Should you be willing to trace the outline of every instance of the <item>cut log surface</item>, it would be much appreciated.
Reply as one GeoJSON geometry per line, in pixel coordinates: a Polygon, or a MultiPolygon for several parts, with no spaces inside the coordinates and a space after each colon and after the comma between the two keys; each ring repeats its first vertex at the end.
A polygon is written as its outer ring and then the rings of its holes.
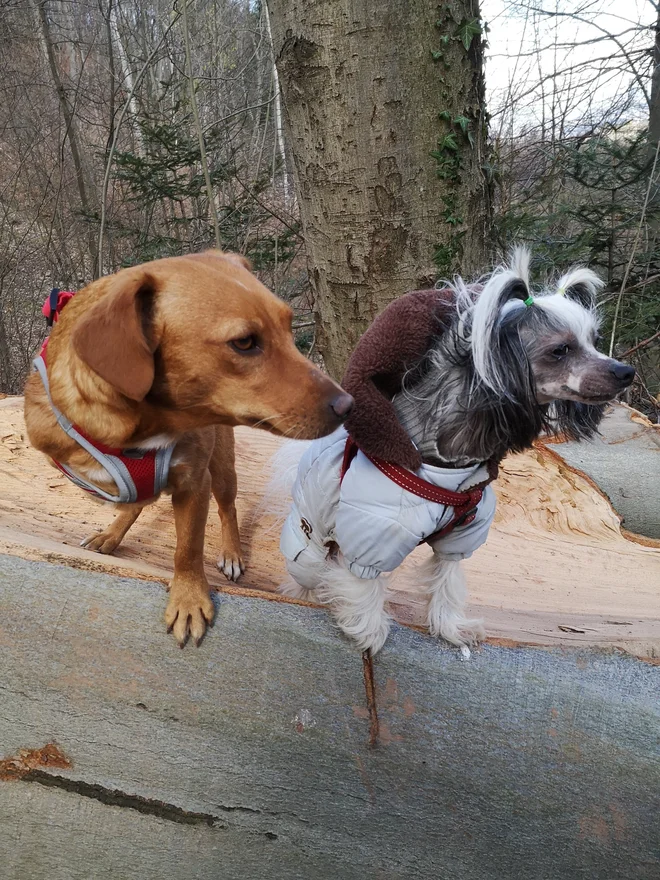
{"type": "MultiPolygon", "coordinates": [[[[499,508],[487,543],[466,564],[471,616],[483,616],[489,638],[523,644],[615,647],[652,661],[660,658],[660,542],[623,533],[617,513],[592,480],[569,466],[549,447],[540,446],[527,454],[513,456],[504,461],[496,487],[499,508]]],[[[171,503],[166,497],[145,510],[113,557],[80,549],[79,543],[93,531],[105,527],[113,517],[112,507],[95,502],[75,487],[27,443],[20,397],[0,400],[0,552],[29,559],[61,563],[80,569],[166,582],[171,575],[175,540],[171,503]]],[[[220,527],[216,515],[210,513],[206,545],[207,571],[211,583],[220,590],[272,599],[285,575],[276,521],[257,515],[268,475],[269,461],[282,441],[264,432],[241,428],[236,431],[239,486],[238,509],[247,568],[238,586],[229,585],[213,564],[219,552],[220,527]]],[[[421,547],[393,577],[392,611],[400,622],[423,625],[424,600],[416,588],[415,566],[428,550],[421,547]]]]}
{"type": "Polygon", "coordinates": [[[624,405],[618,405],[609,412],[604,423],[604,430],[592,443],[564,442],[553,447],[568,464],[591,477],[606,494],[617,511],[622,516],[625,529],[660,540],[660,498],[657,487],[660,483],[660,425],[653,424],[640,413],[624,405]]]}

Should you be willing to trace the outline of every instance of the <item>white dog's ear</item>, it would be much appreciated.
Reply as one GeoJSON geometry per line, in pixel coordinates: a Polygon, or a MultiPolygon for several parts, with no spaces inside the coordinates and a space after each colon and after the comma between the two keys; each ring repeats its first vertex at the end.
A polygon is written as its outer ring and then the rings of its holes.
{"type": "Polygon", "coordinates": [[[480,379],[493,390],[499,393],[506,393],[506,382],[502,374],[501,366],[498,362],[499,336],[504,314],[515,308],[525,308],[532,299],[526,278],[519,274],[520,269],[501,267],[492,274],[477,298],[472,312],[471,333],[471,347],[475,370],[480,379]]]}
{"type": "Polygon", "coordinates": [[[531,253],[529,249],[523,246],[518,246],[511,249],[509,260],[509,268],[514,274],[524,282],[525,286],[529,287],[529,268],[531,260],[531,253]]]}
{"type": "Polygon", "coordinates": [[[584,268],[574,268],[560,278],[557,285],[557,293],[578,302],[586,308],[592,308],[595,304],[597,294],[604,285],[603,281],[591,270],[584,268]]]}

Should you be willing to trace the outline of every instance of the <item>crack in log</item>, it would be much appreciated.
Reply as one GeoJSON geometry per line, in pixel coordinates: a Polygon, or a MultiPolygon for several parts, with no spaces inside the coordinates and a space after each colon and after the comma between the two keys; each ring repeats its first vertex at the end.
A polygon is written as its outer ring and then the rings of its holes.
{"type": "Polygon", "coordinates": [[[364,683],[370,722],[369,737],[368,746],[373,749],[377,746],[379,738],[379,722],[376,698],[376,690],[373,663],[373,658],[369,649],[362,653],[364,683]]]}
{"type": "MultiPolygon", "coordinates": [[[[0,781],[13,781],[34,782],[46,787],[57,788],[95,800],[107,805],[133,809],[141,813],[182,824],[204,824],[210,827],[228,828],[219,817],[212,814],[190,811],[162,801],[126,793],[122,791],[47,772],[40,768],[47,767],[61,769],[71,769],[73,764],[54,741],[39,749],[21,749],[15,754],[0,761],[0,781]]],[[[261,815],[262,810],[248,807],[218,805],[222,812],[261,815]]],[[[270,840],[278,840],[276,832],[251,832],[261,834],[270,840]]]]}
{"type": "MultiPolygon", "coordinates": [[[[43,786],[56,788],[88,798],[96,800],[106,805],[132,809],[143,814],[185,825],[204,825],[225,830],[229,827],[217,815],[186,810],[173,804],[124,792],[116,789],[110,789],[98,784],[93,784],[34,769],[19,777],[24,782],[34,782],[43,786]]],[[[245,807],[220,805],[220,809],[225,812],[238,812],[254,814],[260,814],[261,810],[245,807]]],[[[271,831],[259,832],[269,840],[278,840],[278,835],[271,831]]]]}
{"type": "Polygon", "coordinates": [[[205,813],[189,811],[165,802],[126,793],[120,790],[107,788],[103,786],[48,773],[41,770],[32,770],[20,777],[23,782],[35,782],[43,786],[57,788],[96,800],[107,805],[133,809],[141,813],[154,816],[181,824],[193,825],[204,824],[210,827],[218,827],[226,828],[217,816],[205,813]]]}

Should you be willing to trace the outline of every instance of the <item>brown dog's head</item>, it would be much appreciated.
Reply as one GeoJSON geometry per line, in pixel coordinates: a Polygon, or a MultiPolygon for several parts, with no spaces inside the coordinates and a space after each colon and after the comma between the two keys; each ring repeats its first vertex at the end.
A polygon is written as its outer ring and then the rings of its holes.
{"type": "Polygon", "coordinates": [[[84,363],[125,397],[163,413],[169,429],[184,430],[215,423],[261,427],[277,434],[309,439],[332,432],[348,415],[354,401],[333,381],[313,365],[295,348],[291,331],[292,311],[251,274],[248,261],[239,255],[211,251],[199,255],[165,259],[121,271],[107,281],[106,291],[77,319],[72,336],[75,351],[84,363]]]}

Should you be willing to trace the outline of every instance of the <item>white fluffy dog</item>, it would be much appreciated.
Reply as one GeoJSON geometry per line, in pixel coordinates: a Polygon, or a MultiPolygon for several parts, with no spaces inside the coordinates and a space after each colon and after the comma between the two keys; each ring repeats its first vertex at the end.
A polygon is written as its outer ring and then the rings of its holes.
{"type": "Polygon", "coordinates": [[[292,504],[282,532],[281,546],[292,581],[281,589],[287,594],[327,604],[343,632],[363,650],[379,651],[387,637],[391,621],[386,609],[388,576],[420,542],[430,543],[434,554],[418,571],[419,586],[428,596],[427,621],[430,632],[469,653],[468,645],[483,637],[482,622],[465,618],[467,592],[460,563],[485,541],[496,509],[491,482],[505,454],[529,448],[541,432],[558,432],[577,439],[592,437],[602,416],[604,404],[633,381],[634,369],[597,352],[598,320],[593,301],[601,281],[587,269],[576,269],[563,276],[552,289],[530,293],[527,252],[517,251],[511,262],[478,284],[469,287],[459,279],[442,290],[413,292],[395,301],[374,323],[357,346],[342,384],[355,397],[355,408],[345,427],[310,444],[288,446],[274,465],[282,478],[297,460],[292,504]]]}

